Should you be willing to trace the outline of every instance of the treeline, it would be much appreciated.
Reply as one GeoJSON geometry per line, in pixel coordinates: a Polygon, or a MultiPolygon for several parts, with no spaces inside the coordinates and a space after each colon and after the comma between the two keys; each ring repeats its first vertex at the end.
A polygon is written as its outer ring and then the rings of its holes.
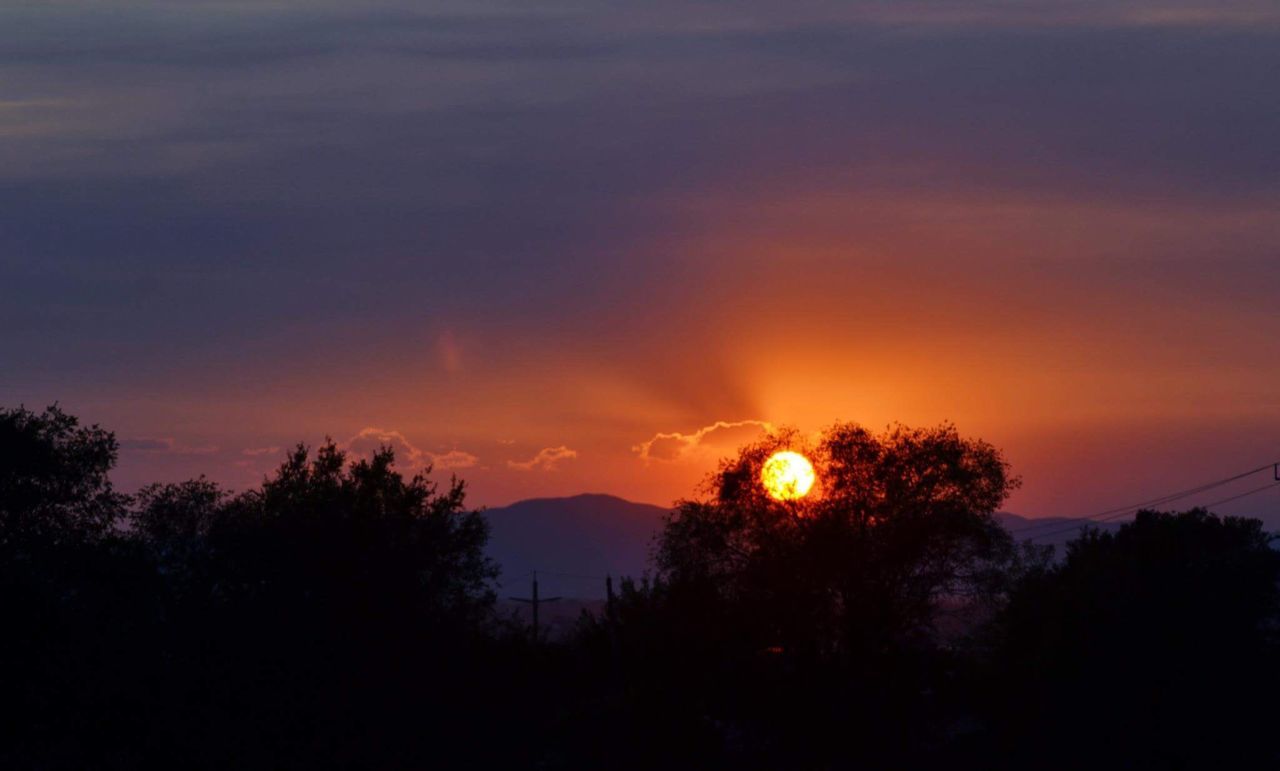
{"type": "Polygon", "coordinates": [[[1045,549],[1018,544],[991,517],[1018,482],[995,447],[959,436],[953,427],[875,433],[839,424],[814,443],[782,432],[726,461],[698,499],[680,503],[655,543],[653,576],[622,582],[617,598],[564,641],[540,642],[495,609],[496,567],[483,556],[488,529],[482,514],[467,508],[462,483],[401,476],[388,449],[368,459],[349,458],[333,444],[296,448],[259,488],[233,495],[204,478],[120,495],[109,483],[118,448],[112,434],[54,409],[0,411],[0,687],[9,718],[0,723],[0,768],[265,768],[1148,768],[1265,767],[1279,759],[1274,735],[1280,558],[1258,521],[1209,514],[1144,512],[1115,534],[1087,530],[1055,560],[1045,549]],[[818,467],[821,490],[800,501],[773,501],[758,485],[760,464],[782,447],[804,451],[818,467]]]}

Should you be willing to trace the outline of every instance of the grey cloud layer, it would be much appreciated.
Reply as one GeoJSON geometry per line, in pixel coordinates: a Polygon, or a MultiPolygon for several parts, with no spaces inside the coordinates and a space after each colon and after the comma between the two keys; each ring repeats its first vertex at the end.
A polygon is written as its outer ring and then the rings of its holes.
{"type": "MultiPolygon", "coordinates": [[[[1090,200],[1117,207],[1172,201],[1184,206],[1273,208],[1280,193],[1279,28],[1265,3],[751,3],[627,3],[393,4],[30,4],[0,11],[0,104],[0,356],[33,370],[154,378],[213,354],[272,357],[341,328],[388,323],[423,327],[437,318],[497,331],[539,329],[572,342],[591,318],[639,333],[638,314],[682,313],[688,298],[673,284],[706,282],[721,268],[666,248],[673,238],[702,228],[680,205],[685,200],[801,191],[1090,200]],[[259,353],[242,349],[245,338],[262,339],[259,353]]],[[[1274,243],[1241,243],[1240,255],[1255,260],[1274,243]]]]}

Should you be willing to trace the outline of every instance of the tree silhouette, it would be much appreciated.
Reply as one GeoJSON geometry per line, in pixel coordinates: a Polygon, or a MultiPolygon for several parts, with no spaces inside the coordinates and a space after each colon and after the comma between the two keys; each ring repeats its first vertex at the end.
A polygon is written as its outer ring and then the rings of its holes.
{"type": "Polygon", "coordinates": [[[895,428],[878,435],[851,423],[832,426],[812,449],[794,432],[783,432],[742,450],[737,458],[727,461],[709,484],[710,499],[682,502],[660,536],[656,557],[662,578],[675,586],[705,584],[727,603],[740,606],[752,645],[804,648],[863,660],[888,644],[923,643],[936,631],[941,613],[989,608],[1005,590],[1017,554],[1012,541],[991,515],[1017,484],[1000,452],[984,442],[962,438],[950,424],[930,429],[895,428]],[[798,501],[773,501],[759,482],[761,466],[770,455],[782,449],[798,449],[813,457],[821,489],[798,501]]]}
{"type": "MultiPolygon", "coordinates": [[[[0,721],[0,766],[20,768],[78,765],[101,738],[132,729],[131,717],[146,710],[147,670],[139,668],[148,653],[139,643],[151,629],[151,607],[145,600],[157,587],[144,556],[116,531],[129,499],[113,490],[107,474],[116,460],[117,444],[111,432],[81,425],[55,405],[39,415],[25,409],[0,410],[0,619],[0,690],[13,720],[0,721]]],[[[114,764],[104,756],[102,766],[114,764]]]]}
{"type": "Polygon", "coordinates": [[[230,495],[208,479],[202,477],[175,484],[154,484],[143,488],[133,496],[129,518],[133,536],[153,561],[155,568],[164,579],[168,591],[191,603],[203,600],[198,594],[211,579],[208,574],[212,557],[209,533],[224,515],[230,495]]]}
{"type": "MultiPolygon", "coordinates": [[[[407,478],[395,470],[393,451],[385,447],[367,459],[351,459],[330,440],[313,451],[299,444],[259,488],[230,498],[204,480],[144,490],[134,521],[160,566],[177,556],[184,560],[167,568],[171,625],[176,631],[181,671],[208,693],[224,723],[220,731],[240,736],[264,763],[298,762],[387,763],[391,757],[415,757],[429,747],[446,754],[476,729],[453,722],[483,709],[465,690],[485,681],[475,652],[486,649],[484,636],[494,597],[489,585],[496,572],[483,553],[488,528],[480,514],[465,508],[464,486],[455,480],[441,490],[422,473],[407,478]]],[[[193,715],[179,720],[185,728],[198,722],[193,715]]],[[[235,755],[220,754],[220,762],[234,763],[235,755]]]]}
{"type": "MultiPolygon", "coordinates": [[[[0,533],[0,604],[7,632],[0,635],[0,688],[19,719],[0,725],[0,765],[7,768],[180,766],[211,768],[425,765],[430,757],[457,758],[498,711],[487,701],[496,677],[510,677],[509,657],[488,638],[495,570],[483,553],[488,528],[480,514],[466,508],[462,482],[436,487],[423,472],[407,478],[396,471],[390,449],[353,461],[330,441],[313,452],[299,445],[260,488],[233,496],[206,479],[145,487],[131,500],[112,491],[108,476],[117,448],[111,435],[52,408],[39,416],[20,409],[0,413],[0,533]]],[[[494,746],[473,756],[511,755],[494,746]]]]}
{"type": "Polygon", "coordinates": [[[107,474],[117,459],[118,445],[113,434],[96,426],[81,427],[77,419],[53,405],[39,415],[23,408],[0,410],[0,548],[12,548],[39,543],[54,545],[75,541],[88,541],[105,536],[124,512],[127,497],[114,492],[107,474]]]}
{"type": "MultiPolygon", "coordinates": [[[[705,498],[680,503],[657,538],[655,581],[624,585],[615,611],[629,697],[620,707],[628,716],[636,703],[668,718],[660,733],[706,744],[707,719],[713,720],[731,766],[792,767],[907,765],[920,760],[945,739],[940,701],[950,682],[955,656],[944,643],[994,611],[1023,566],[1013,542],[991,515],[1017,483],[999,451],[984,442],[962,438],[950,424],[930,429],[893,428],[879,435],[853,424],[839,424],[811,444],[794,431],[783,431],[741,450],[708,481],[705,498]],[[800,500],[774,501],[760,482],[764,461],[779,450],[797,450],[811,459],[819,477],[814,491],[800,500]],[[671,717],[684,715],[678,731],[669,725],[671,717]]],[[[599,626],[586,626],[584,635],[600,652],[606,641],[599,626]]],[[[673,746],[657,765],[672,762],[679,749],[673,746]]]]}
{"type": "Polygon", "coordinates": [[[1280,605],[1280,556],[1257,520],[1218,516],[1199,509],[1178,514],[1143,511],[1116,533],[1088,530],[1068,545],[1064,562],[1026,578],[999,619],[1003,642],[995,660],[1001,691],[1001,746],[1017,747],[1046,766],[1042,747],[1055,746],[1054,766],[1077,767],[1082,763],[1130,768],[1262,767],[1264,758],[1278,759],[1272,736],[1273,701],[1279,684],[1274,664],[1280,605]]]}
{"type": "Polygon", "coordinates": [[[231,500],[224,516],[210,528],[213,544],[227,543],[224,553],[239,555],[225,565],[228,590],[261,597],[267,592],[279,592],[277,599],[293,606],[338,609],[370,621],[400,623],[399,614],[412,614],[414,620],[476,626],[486,618],[495,597],[490,585],[498,570],[483,554],[489,526],[478,512],[465,510],[465,486],[454,478],[443,492],[422,473],[407,479],[395,470],[393,450],[383,447],[370,458],[352,461],[330,441],[319,447],[312,458],[307,447],[299,445],[262,487],[231,500]]]}
{"type": "Polygon", "coordinates": [[[622,582],[606,613],[587,614],[569,643],[534,644],[496,622],[485,520],[465,504],[465,486],[398,472],[390,449],[353,459],[332,442],[294,448],[258,488],[234,495],[205,478],[145,487],[129,499],[110,488],[115,439],[52,407],[40,415],[21,409],[0,412],[0,695],[13,719],[0,722],[0,767],[7,768],[634,768],[1186,768],[1275,766],[1268,705],[1277,691],[1280,557],[1259,522],[1209,514],[1143,512],[1114,534],[1086,530],[1054,564],[1042,549],[1016,546],[991,515],[1017,483],[997,449],[943,427],[876,432],[838,424],[811,442],[790,430],[745,448],[711,477],[700,499],[679,503],[655,543],[655,575],[622,582]],[[809,498],[781,502],[766,495],[759,473],[766,458],[785,448],[812,458],[820,480],[809,498]]]}

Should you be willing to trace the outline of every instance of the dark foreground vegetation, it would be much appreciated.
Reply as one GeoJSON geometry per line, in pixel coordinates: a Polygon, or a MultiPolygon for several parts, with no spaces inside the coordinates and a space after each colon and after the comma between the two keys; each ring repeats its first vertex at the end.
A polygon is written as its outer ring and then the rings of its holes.
{"type": "Polygon", "coordinates": [[[852,425],[836,426],[811,448],[787,433],[746,449],[711,480],[703,498],[679,506],[655,545],[655,575],[622,583],[617,599],[567,641],[544,642],[494,613],[494,567],[485,560],[486,521],[465,506],[462,486],[397,474],[390,451],[355,461],[332,445],[296,449],[260,488],[232,496],[204,479],[120,495],[108,481],[117,449],[112,435],[53,409],[0,411],[0,693],[7,717],[0,724],[0,767],[8,769],[575,768],[820,769],[853,768],[1267,768],[1277,762],[1277,556],[1259,522],[1209,514],[1142,512],[1116,535],[1086,530],[1061,559],[1015,542],[991,517],[1016,483],[998,451],[945,427],[874,434],[852,425]],[[782,445],[805,450],[819,468],[822,490],[803,502],[780,503],[765,497],[756,481],[762,459],[782,445]]]}

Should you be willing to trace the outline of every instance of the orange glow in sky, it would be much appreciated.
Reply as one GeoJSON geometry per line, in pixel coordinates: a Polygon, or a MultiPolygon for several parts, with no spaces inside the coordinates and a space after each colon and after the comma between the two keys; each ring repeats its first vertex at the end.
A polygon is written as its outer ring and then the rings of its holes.
{"type": "MultiPolygon", "coordinates": [[[[225,4],[124,14],[103,29],[71,12],[13,11],[31,18],[33,52],[0,61],[0,211],[0,404],[52,404],[118,432],[120,489],[205,475],[238,490],[259,484],[294,444],[332,437],[358,455],[390,443],[405,469],[463,478],[475,505],[598,491],[663,506],[694,494],[719,461],[773,428],[793,427],[806,438],[837,421],[928,426],[945,421],[1002,449],[1023,483],[1006,507],[1025,516],[1086,514],[1258,466],[1280,455],[1280,174],[1274,74],[1280,67],[1280,22],[1273,2],[1129,3],[980,3],[625,4],[451,3],[459,23],[438,24],[435,5],[395,3],[395,29],[341,3],[225,4]]],[[[1259,496],[1222,513],[1256,514],[1276,500],[1259,496]]]]}

